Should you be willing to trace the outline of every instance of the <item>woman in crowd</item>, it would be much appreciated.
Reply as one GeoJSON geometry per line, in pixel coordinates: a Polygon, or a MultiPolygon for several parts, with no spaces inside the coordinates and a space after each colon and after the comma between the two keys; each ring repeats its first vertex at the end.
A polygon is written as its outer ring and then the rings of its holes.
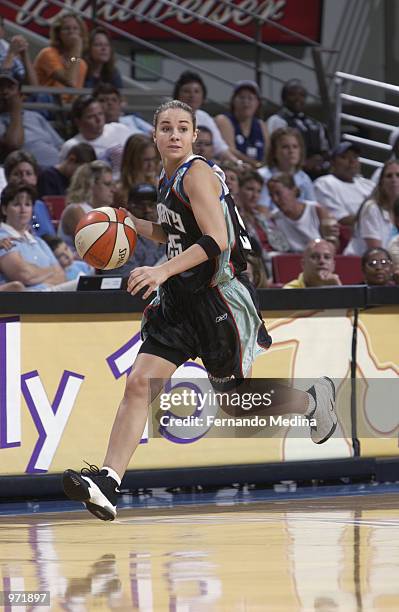
{"type": "Polygon", "coordinates": [[[1,195],[0,247],[0,283],[15,281],[21,283],[30,290],[38,291],[47,290],[65,281],[65,275],[48,245],[39,236],[33,236],[30,230],[32,218],[35,195],[34,189],[29,184],[8,184],[1,195]],[[7,238],[11,239],[12,245],[5,249],[2,241],[7,238]]]}
{"type": "Polygon", "coordinates": [[[230,102],[230,113],[218,115],[215,120],[223,137],[236,157],[256,168],[262,167],[265,163],[269,137],[266,125],[258,116],[261,106],[260,89],[254,81],[239,81],[235,86],[230,102]]]}
{"type": "Polygon", "coordinates": [[[381,286],[395,286],[394,277],[393,263],[389,252],[385,249],[381,247],[371,247],[363,254],[361,262],[364,277],[366,285],[381,286]]]}
{"type": "Polygon", "coordinates": [[[263,180],[256,171],[245,171],[239,178],[239,198],[238,202],[239,210],[245,224],[247,231],[251,238],[255,239],[260,246],[262,259],[266,267],[270,262],[270,252],[285,252],[289,250],[289,244],[283,233],[279,230],[271,219],[269,211],[263,208],[259,207],[259,197],[263,184],[263,180]]]}
{"type": "MultiPolygon", "coordinates": [[[[83,19],[72,13],[64,13],[50,25],[50,46],[42,49],[37,56],[34,65],[37,74],[39,85],[50,87],[68,87],[81,88],[84,84],[88,67],[82,57],[87,45],[87,29],[83,19]]],[[[69,96],[62,96],[63,101],[71,100],[69,96]]]]}
{"type": "Polygon", "coordinates": [[[310,241],[321,237],[336,244],[339,236],[339,227],[337,222],[331,225],[322,223],[331,218],[330,214],[315,201],[302,201],[298,199],[299,191],[291,174],[285,173],[279,173],[270,178],[267,185],[273,202],[279,209],[272,214],[272,219],[277,227],[285,236],[289,244],[289,252],[302,252],[310,241]]]}
{"type": "Polygon", "coordinates": [[[121,174],[120,181],[117,192],[115,195],[115,205],[126,206],[129,194],[136,184],[143,183],[157,185],[159,173],[159,163],[160,159],[153,141],[148,136],[141,134],[134,134],[127,139],[123,151],[121,165],[121,174]]]}
{"type": "Polygon", "coordinates": [[[225,181],[234,200],[238,205],[239,197],[239,178],[243,171],[242,168],[239,164],[230,161],[226,161],[219,166],[223,171],[225,175],[225,181]]]}
{"type": "Polygon", "coordinates": [[[207,96],[207,90],[204,82],[198,73],[184,71],[180,76],[175,85],[173,93],[173,98],[189,105],[194,111],[196,115],[196,125],[206,127],[212,132],[214,153],[215,157],[225,160],[237,161],[237,157],[231,153],[228,145],[223,138],[214,118],[201,108],[207,96]]]}
{"type": "Polygon", "coordinates": [[[260,198],[260,202],[262,206],[273,207],[268,190],[267,185],[268,180],[274,175],[280,173],[288,173],[292,174],[296,185],[299,189],[300,195],[300,199],[314,201],[316,199],[312,181],[309,177],[302,169],[305,158],[305,151],[304,142],[301,134],[297,129],[288,127],[278,129],[272,133],[270,143],[270,148],[267,155],[267,166],[260,169],[259,173],[264,180],[264,184],[260,198]]]}
{"type": "Polygon", "coordinates": [[[356,215],[353,235],[345,249],[344,254],[358,255],[361,256],[367,249],[372,248],[381,247],[386,248],[392,239],[398,231],[395,224],[394,204],[399,196],[399,161],[395,160],[389,160],[384,165],[376,187],[371,195],[371,197],[364,202],[356,215]]]}
{"type": "Polygon", "coordinates": [[[67,192],[67,205],[62,213],[58,229],[58,234],[68,246],[75,250],[74,240],[75,230],[81,218],[91,210],[103,206],[112,206],[115,190],[115,186],[112,176],[112,171],[109,165],[102,161],[97,160],[87,164],[83,164],[75,173],[72,178],[70,186],[67,192]]]}
{"type": "MultiPolygon", "coordinates": [[[[29,153],[22,150],[17,150],[9,154],[4,163],[4,170],[6,179],[9,184],[28,184],[36,190],[38,180],[38,176],[39,168],[34,156],[29,153]]],[[[32,220],[32,229],[33,233],[39,236],[46,234],[54,235],[55,231],[48,208],[42,200],[35,199],[32,220]]]]}
{"type": "Polygon", "coordinates": [[[109,35],[105,29],[100,27],[94,29],[89,36],[88,49],[85,58],[88,68],[85,81],[85,87],[95,88],[99,83],[109,83],[121,90],[123,86],[122,78],[119,71],[115,66],[115,58],[111,40],[109,35]]]}

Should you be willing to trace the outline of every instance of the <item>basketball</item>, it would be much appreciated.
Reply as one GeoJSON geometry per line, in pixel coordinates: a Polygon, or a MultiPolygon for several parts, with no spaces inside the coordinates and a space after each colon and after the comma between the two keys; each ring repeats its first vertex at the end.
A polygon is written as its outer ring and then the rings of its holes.
{"type": "Polygon", "coordinates": [[[78,223],[75,234],[75,246],[78,254],[88,264],[98,269],[109,270],[118,268],[127,262],[134,251],[137,239],[137,233],[133,222],[129,216],[122,210],[109,207],[100,207],[89,212],[78,223]]]}

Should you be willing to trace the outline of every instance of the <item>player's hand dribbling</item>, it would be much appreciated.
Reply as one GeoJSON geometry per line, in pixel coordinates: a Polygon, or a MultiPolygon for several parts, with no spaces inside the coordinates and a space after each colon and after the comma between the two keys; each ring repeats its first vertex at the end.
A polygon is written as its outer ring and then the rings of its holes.
{"type": "Polygon", "coordinates": [[[127,291],[133,295],[137,294],[143,287],[148,287],[148,288],[143,295],[143,299],[147,299],[161,284],[167,280],[167,275],[161,266],[152,267],[144,266],[133,270],[130,274],[127,287],[127,291]]]}

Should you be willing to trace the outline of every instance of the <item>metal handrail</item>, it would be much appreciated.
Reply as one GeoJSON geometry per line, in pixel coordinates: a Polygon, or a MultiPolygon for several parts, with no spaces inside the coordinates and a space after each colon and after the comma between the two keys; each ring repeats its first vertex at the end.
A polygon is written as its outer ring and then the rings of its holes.
{"type": "Polygon", "coordinates": [[[341,119],[345,119],[352,122],[352,123],[356,123],[370,127],[375,127],[384,130],[391,131],[398,127],[390,124],[386,124],[381,122],[368,119],[345,113],[340,114],[341,119]]]}
{"type": "Polygon", "coordinates": [[[362,144],[388,151],[391,151],[391,146],[387,144],[376,141],[370,139],[357,136],[352,134],[344,133],[342,136],[343,139],[356,143],[362,144]]]}
{"type": "Polygon", "coordinates": [[[382,109],[396,113],[399,113],[399,108],[395,106],[382,103],[351,95],[347,94],[341,94],[341,99],[357,103],[374,108],[382,109]]]}
{"type": "Polygon", "coordinates": [[[399,94],[399,86],[394,85],[363,77],[342,72],[336,72],[335,74],[336,78],[338,78],[351,81],[374,86],[394,92],[399,94]]]}

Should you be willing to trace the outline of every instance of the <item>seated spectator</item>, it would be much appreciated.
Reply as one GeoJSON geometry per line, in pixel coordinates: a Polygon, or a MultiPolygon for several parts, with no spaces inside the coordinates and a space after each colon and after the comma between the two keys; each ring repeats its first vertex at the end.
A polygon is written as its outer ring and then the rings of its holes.
{"type": "Polygon", "coordinates": [[[35,86],[38,84],[36,74],[31,61],[29,53],[29,43],[25,37],[21,35],[14,35],[9,42],[5,39],[4,18],[0,15],[0,70],[9,70],[13,77],[20,82],[35,86]]]}
{"type": "MultiPolygon", "coordinates": [[[[14,151],[7,156],[4,165],[5,176],[9,184],[28,184],[36,190],[39,169],[35,159],[32,155],[24,151],[14,151]]],[[[55,234],[55,230],[51,218],[49,211],[45,203],[39,199],[35,199],[32,218],[32,230],[35,235],[41,236],[44,234],[55,234]]]]}
{"type": "Polygon", "coordinates": [[[239,195],[237,204],[247,230],[250,237],[256,240],[260,245],[262,259],[266,267],[270,262],[270,254],[272,251],[285,252],[289,250],[289,244],[285,236],[276,226],[270,218],[270,213],[265,209],[259,207],[259,197],[263,183],[262,179],[256,171],[245,171],[239,178],[239,195]]]}
{"type": "Polygon", "coordinates": [[[354,226],[353,235],[343,254],[360,256],[368,249],[374,247],[382,247],[387,248],[390,241],[397,232],[394,217],[394,204],[399,196],[399,161],[392,160],[385,163],[377,185],[371,194],[371,197],[362,204],[356,216],[354,226]]]}
{"type": "Polygon", "coordinates": [[[64,195],[69,187],[70,181],[77,168],[86,163],[96,160],[96,155],[92,146],[86,143],[82,143],[72,147],[67,154],[65,160],[54,166],[43,168],[40,172],[38,180],[37,189],[39,197],[47,196],[64,195]]]}
{"type": "MultiPolygon", "coordinates": [[[[133,254],[126,264],[116,270],[105,270],[99,271],[100,274],[105,275],[117,274],[123,276],[128,276],[133,268],[144,266],[154,266],[165,257],[165,244],[158,244],[138,234],[136,247],[133,254]]],[[[153,222],[157,222],[157,190],[154,185],[146,183],[137,183],[131,190],[128,196],[126,210],[132,215],[133,221],[137,218],[148,220],[153,222]]]]}
{"type": "Polygon", "coordinates": [[[230,113],[218,115],[215,120],[225,141],[234,155],[238,158],[256,168],[262,167],[265,163],[269,137],[266,125],[258,116],[261,106],[261,95],[258,85],[253,81],[244,80],[236,82],[230,102],[230,113]]]}
{"type": "Polygon", "coordinates": [[[262,251],[259,242],[252,237],[250,239],[252,247],[251,252],[246,253],[246,257],[247,265],[246,272],[253,286],[258,289],[262,289],[270,287],[272,285],[272,281],[268,277],[267,272],[262,257],[262,251]]]}
{"type": "Polygon", "coordinates": [[[196,112],[196,124],[207,127],[212,131],[215,156],[224,160],[228,159],[236,162],[237,158],[230,150],[228,145],[223,138],[214,118],[201,108],[205,101],[207,94],[207,90],[204,82],[198,73],[184,71],[180,76],[175,85],[173,93],[173,98],[186,103],[196,112]]]}
{"type": "Polygon", "coordinates": [[[360,175],[360,166],[359,159],[360,149],[356,144],[348,141],[343,141],[331,152],[331,173],[316,180],[314,186],[317,201],[331,213],[341,224],[353,226],[356,215],[363,201],[369,197],[374,187],[373,182],[360,175]]]}
{"type": "Polygon", "coordinates": [[[63,140],[42,115],[33,111],[23,110],[20,89],[20,83],[8,72],[0,71],[0,162],[4,161],[7,154],[17,149],[21,149],[32,154],[40,165],[51,165],[58,156],[63,140]]]}
{"type": "Polygon", "coordinates": [[[151,124],[147,122],[138,115],[134,114],[127,115],[123,115],[123,101],[119,89],[108,83],[99,83],[93,92],[93,96],[101,103],[105,114],[106,123],[110,123],[114,122],[123,124],[129,128],[131,134],[142,133],[152,137],[153,129],[151,124]]]}
{"type": "MultiPolygon", "coordinates": [[[[50,25],[50,46],[42,49],[37,56],[34,63],[39,85],[47,87],[64,87],[83,88],[87,70],[87,65],[82,56],[87,45],[87,29],[83,20],[74,13],[63,13],[50,25]]],[[[70,96],[66,95],[61,97],[65,101],[71,100],[70,96]]]]}
{"type": "Polygon", "coordinates": [[[225,177],[225,181],[231,195],[237,204],[239,200],[239,178],[243,171],[242,166],[228,160],[220,164],[220,167],[224,173],[225,177]]]}
{"type": "Polygon", "coordinates": [[[300,132],[294,128],[281,128],[272,133],[269,150],[267,156],[267,166],[260,168],[259,173],[264,180],[264,184],[260,198],[260,203],[264,206],[272,208],[272,204],[268,190],[267,185],[268,180],[274,175],[282,172],[292,174],[296,185],[300,193],[300,199],[305,200],[315,200],[316,198],[312,182],[308,175],[302,169],[305,156],[305,152],[303,140],[300,132]]]}
{"type": "Polygon", "coordinates": [[[390,254],[386,249],[380,247],[368,249],[363,255],[362,258],[361,263],[366,285],[379,286],[395,286],[393,263],[390,254]]]}
{"type": "Polygon", "coordinates": [[[304,141],[305,148],[304,169],[310,175],[312,180],[325,173],[325,162],[329,149],[329,145],[325,127],[318,121],[305,114],[305,110],[306,100],[308,93],[302,82],[297,79],[291,79],[285,83],[281,91],[282,107],[277,113],[269,117],[266,123],[270,135],[278,129],[289,127],[299,130],[304,141]]]}
{"type": "Polygon", "coordinates": [[[193,144],[193,154],[200,155],[210,160],[214,160],[214,155],[213,136],[211,131],[208,127],[204,126],[197,126],[197,138],[193,144]]]}
{"type": "Polygon", "coordinates": [[[92,88],[96,87],[100,83],[108,83],[119,89],[123,87],[122,77],[115,65],[115,57],[111,39],[107,31],[103,27],[98,27],[90,32],[87,51],[84,56],[88,67],[84,85],[85,87],[92,88]]]}
{"type": "Polygon", "coordinates": [[[99,101],[90,95],[83,95],[75,99],[72,105],[71,116],[78,130],[78,134],[65,142],[60,151],[60,162],[65,159],[69,150],[74,146],[83,142],[90,144],[94,149],[98,159],[101,159],[108,162],[111,166],[114,178],[118,178],[120,173],[120,167],[123,148],[126,141],[130,135],[129,129],[125,126],[119,123],[105,123],[105,116],[102,106],[99,101]]]}
{"type": "Polygon", "coordinates": [[[127,140],[124,148],[122,157],[120,182],[115,197],[115,206],[125,206],[130,192],[138,183],[148,183],[156,186],[158,182],[159,170],[159,156],[153,140],[146,136],[141,134],[134,134],[127,140]]]}
{"type": "Polygon", "coordinates": [[[30,186],[25,184],[9,185],[1,193],[1,214],[3,220],[0,224],[0,239],[9,238],[13,240],[13,246],[9,249],[0,248],[0,284],[12,281],[19,281],[30,290],[37,291],[46,290],[65,281],[65,275],[48,245],[39,236],[33,236],[30,231],[35,195],[34,189],[30,186]]]}
{"type": "Polygon", "coordinates": [[[56,236],[44,235],[43,238],[52,250],[64,272],[67,282],[78,278],[82,275],[92,275],[94,272],[94,268],[82,260],[76,260],[72,251],[68,245],[60,238],[56,236]]]}
{"type": "Polygon", "coordinates": [[[291,281],[284,286],[284,288],[300,288],[342,285],[339,277],[335,272],[335,248],[331,243],[321,239],[317,239],[311,241],[306,247],[303,254],[302,264],[303,272],[301,272],[298,278],[291,281]]]}
{"type": "Polygon", "coordinates": [[[310,241],[322,237],[332,242],[335,246],[339,233],[338,224],[332,225],[321,223],[330,217],[329,213],[314,201],[302,201],[298,200],[299,191],[291,174],[282,173],[269,178],[268,187],[272,200],[279,209],[271,215],[276,226],[287,239],[290,252],[302,252],[310,241]]]}
{"type": "Polygon", "coordinates": [[[58,228],[58,235],[63,239],[65,243],[75,251],[74,238],[76,227],[82,217],[91,210],[103,206],[112,206],[115,190],[115,185],[113,181],[111,167],[103,161],[97,160],[80,166],[73,176],[66,197],[67,201],[67,205],[62,213],[58,228]]]}
{"type": "MultiPolygon", "coordinates": [[[[391,256],[393,262],[395,274],[399,274],[399,234],[398,232],[392,239],[389,243],[387,249],[391,256]]],[[[394,219],[395,225],[399,233],[399,197],[394,203],[393,208],[394,219]]]]}

